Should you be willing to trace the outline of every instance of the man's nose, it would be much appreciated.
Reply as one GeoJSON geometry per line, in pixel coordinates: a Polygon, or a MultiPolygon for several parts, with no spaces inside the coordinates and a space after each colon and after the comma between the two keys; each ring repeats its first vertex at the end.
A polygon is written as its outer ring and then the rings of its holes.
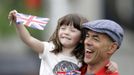
{"type": "Polygon", "coordinates": [[[91,46],[93,43],[90,37],[85,39],[85,44],[89,46],[91,46]]]}

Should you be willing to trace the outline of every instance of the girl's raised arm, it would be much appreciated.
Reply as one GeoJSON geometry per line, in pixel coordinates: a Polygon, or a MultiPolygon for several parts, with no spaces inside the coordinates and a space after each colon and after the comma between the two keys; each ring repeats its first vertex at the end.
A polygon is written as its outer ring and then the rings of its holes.
{"type": "Polygon", "coordinates": [[[39,53],[43,53],[44,46],[43,42],[31,36],[29,32],[25,27],[24,25],[20,25],[15,23],[16,21],[16,15],[17,11],[16,10],[12,10],[14,11],[9,12],[8,19],[16,24],[16,26],[15,24],[16,30],[22,41],[27,45],[33,49],[37,52],[39,53]]]}

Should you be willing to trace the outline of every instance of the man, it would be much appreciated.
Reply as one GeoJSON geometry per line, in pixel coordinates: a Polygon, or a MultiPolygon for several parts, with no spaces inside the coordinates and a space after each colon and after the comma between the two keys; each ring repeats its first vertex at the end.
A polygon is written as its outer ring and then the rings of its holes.
{"type": "Polygon", "coordinates": [[[111,73],[113,72],[107,72],[106,67],[105,67],[109,62],[111,57],[117,49],[119,49],[123,39],[124,32],[121,26],[113,21],[109,20],[98,20],[94,21],[91,21],[87,23],[85,23],[84,22],[83,27],[86,32],[85,40],[84,43],[85,51],[84,62],[88,65],[86,65],[83,67],[81,69],[82,74],[80,75],[119,75],[119,73],[117,72],[111,73]]]}

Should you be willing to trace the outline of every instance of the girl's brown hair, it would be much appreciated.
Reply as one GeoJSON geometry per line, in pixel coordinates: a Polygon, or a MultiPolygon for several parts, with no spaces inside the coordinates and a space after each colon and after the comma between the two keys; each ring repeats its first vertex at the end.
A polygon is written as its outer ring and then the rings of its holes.
{"type": "MultiPolygon", "coordinates": [[[[59,40],[58,35],[59,28],[63,25],[72,25],[77,29],[81,31],[81,39],[82,41],[84,37],[82,36],[84,36],[82,30],[82,26],[81,25],[86,22],[87,22],[89,21],[85,18],[77,14],[68,14],[68,15],[61,17],[58,21],[58,25],[55,31],[51,37],[50,37],[49,41],[52,41],[54,43],[55,47],[55,49],[50,52],[52,52],[56,54],[57,54],[62,51],[62,46],[59,40]]],[[[81,44],[80,42],[72,52],[72,55],[75,55],[77,57],[75,58],[82,59],[84,51],[82,50],[84,49],[83,42],[81,44]]]]}

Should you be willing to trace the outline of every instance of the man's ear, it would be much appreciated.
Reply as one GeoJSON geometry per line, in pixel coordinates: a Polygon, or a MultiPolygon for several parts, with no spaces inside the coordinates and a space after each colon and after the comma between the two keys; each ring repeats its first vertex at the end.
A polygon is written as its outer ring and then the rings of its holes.
{"type": "Polygon", "coordinates": [[[118,45],[117,42],[115,42],[111,43],[111,46],[109,47],[109,51],[106,53],[111,54],[112,54],[118,49],[118,45]]]}

